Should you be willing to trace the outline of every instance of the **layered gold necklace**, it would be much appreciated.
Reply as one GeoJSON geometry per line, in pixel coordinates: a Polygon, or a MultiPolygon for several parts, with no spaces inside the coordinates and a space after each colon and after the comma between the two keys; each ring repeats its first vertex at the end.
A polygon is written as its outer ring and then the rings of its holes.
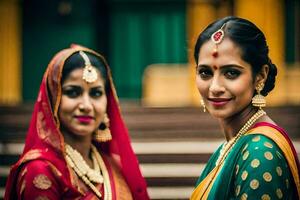
{"type": "Polygon", "coordinates": [[[94,184],[102,184],[103,182],[104,192],[104,200],[111,200],[112,198],[111,187],[109,179],[109,175],[107,169],[103,160],[100,154],[97,150],[95,146],[91,145],[91,156],[93,163],[93,165],[94,169],[90,168],[89,166],[83,158],[81,154],[75,149],[73,149],[70,145],[66,144],[65,143],[66,157],[66,161],[75,172],[78,176],[96,195],[100,200],[102,198],[102,194],[100,192],[94,184]]]}
{"type": "Polygon", "coordinates": [[[233,147],[240,137],[245,134],[254,123],[262,116],[266,114],[266,112],[260,109],[244,124],[244,125],[239,131],[237,134],[237,135],[227,142],[223,144],[221,151],[220,149],[220,154],[216,162],[216,165],[222,164],[233,147]]]}

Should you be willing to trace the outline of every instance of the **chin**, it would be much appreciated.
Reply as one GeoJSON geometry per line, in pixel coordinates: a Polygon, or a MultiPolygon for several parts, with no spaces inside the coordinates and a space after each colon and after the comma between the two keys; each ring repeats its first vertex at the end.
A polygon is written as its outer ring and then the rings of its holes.
{"type": "Polygon", "coordinates": [[[231,116],[232,116],[233,113],[226,110],[218,110],[212,109],[214,110],[210,110],[208,111],[212,117],[219,119],[225,119],[231,116]]]}
{"type": "Polygon", "coordinates": [[[95,130],[90,130],[84,129],[86,130],[81,129],[77,129],[72,131],[74,135],[78,136],[83,137],[90,135],[92,135],[94,131],[95,130]]]}

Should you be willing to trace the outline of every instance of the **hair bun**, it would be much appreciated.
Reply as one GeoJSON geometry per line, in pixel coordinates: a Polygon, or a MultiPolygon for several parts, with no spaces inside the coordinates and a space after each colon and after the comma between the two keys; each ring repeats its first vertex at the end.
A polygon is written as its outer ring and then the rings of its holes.
{"type": "Polygon", "coordinates": [[[261,93],[263,93],[261,94],[265,96],[271,91],[272,91],[275,86],[275,84],[277,73],[277,68],[275,64],[274,65],[270,59],[268,63],[267,63],[269,67],[269,70],[267,79],[265,83],[265,86],[261,93]]]}

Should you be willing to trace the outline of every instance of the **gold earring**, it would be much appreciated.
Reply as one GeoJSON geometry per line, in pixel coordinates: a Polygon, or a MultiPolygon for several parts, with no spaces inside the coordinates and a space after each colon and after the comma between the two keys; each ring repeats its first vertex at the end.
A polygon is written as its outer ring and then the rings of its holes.
{"type": "Polygon", "coordinates": [[[96,132],[94,136],[94,139],[99,142],[106,142],[111,140],[112,138],[112,137],[109,127],[109,119],[106,113],[104,116],[103,122],[100,125],[99,129],[96,132]]]}
{"type": "Polygon", "coordinates": [[[264,86],[264,83],[259,83],[256,87],[257,94],[252,98],[252,105],[256,107],[259,107],[260,110],[261,108],[266,106],[266,100],[264,96],[259,93],[263,90],[264,86]]]}
{"type": "Polygon", "coordinates": [[[200,100],[201,105],[203,108],[203,112],[206,112],[206,106],[203,99],[200,100]]]}

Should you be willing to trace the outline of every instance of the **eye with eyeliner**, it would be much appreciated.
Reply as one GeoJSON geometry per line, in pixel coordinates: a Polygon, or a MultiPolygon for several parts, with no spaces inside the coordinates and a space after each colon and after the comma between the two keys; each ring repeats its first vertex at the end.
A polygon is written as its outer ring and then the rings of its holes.
{"type": "Polygon", "coordinates": [[[71,98],[75,98],[81,95],[82,93],[82,89],[80,87],[74,86],[68,86],[63,88],[62,89],[62,94],[67,96],[71,98]]]}
{"type": "Polygon", "coordinates": [[[212,76],[213,76],[213,71],[211,70],[212,69],[206,66],[198,66],[197,69],[197,74],[203,79],[207,79],[212,76]]]}
{"type": "Polygon", "coordinates": [[[100,87],[95,87],[97,88],[92,88],[89,93],[91,97],[96,98],[97,98],[101,97],[104,93],[103,89],[100,87]]]}
{"type": "Polygon", "coordinates": [[[241,73],[241,71],[237,69],[233,68],[229,67],[231,68],[228,68],[224,69],[224,76],[229,79],[234,79],[238,77],[239,77],[239,76],[241,73]]]}

